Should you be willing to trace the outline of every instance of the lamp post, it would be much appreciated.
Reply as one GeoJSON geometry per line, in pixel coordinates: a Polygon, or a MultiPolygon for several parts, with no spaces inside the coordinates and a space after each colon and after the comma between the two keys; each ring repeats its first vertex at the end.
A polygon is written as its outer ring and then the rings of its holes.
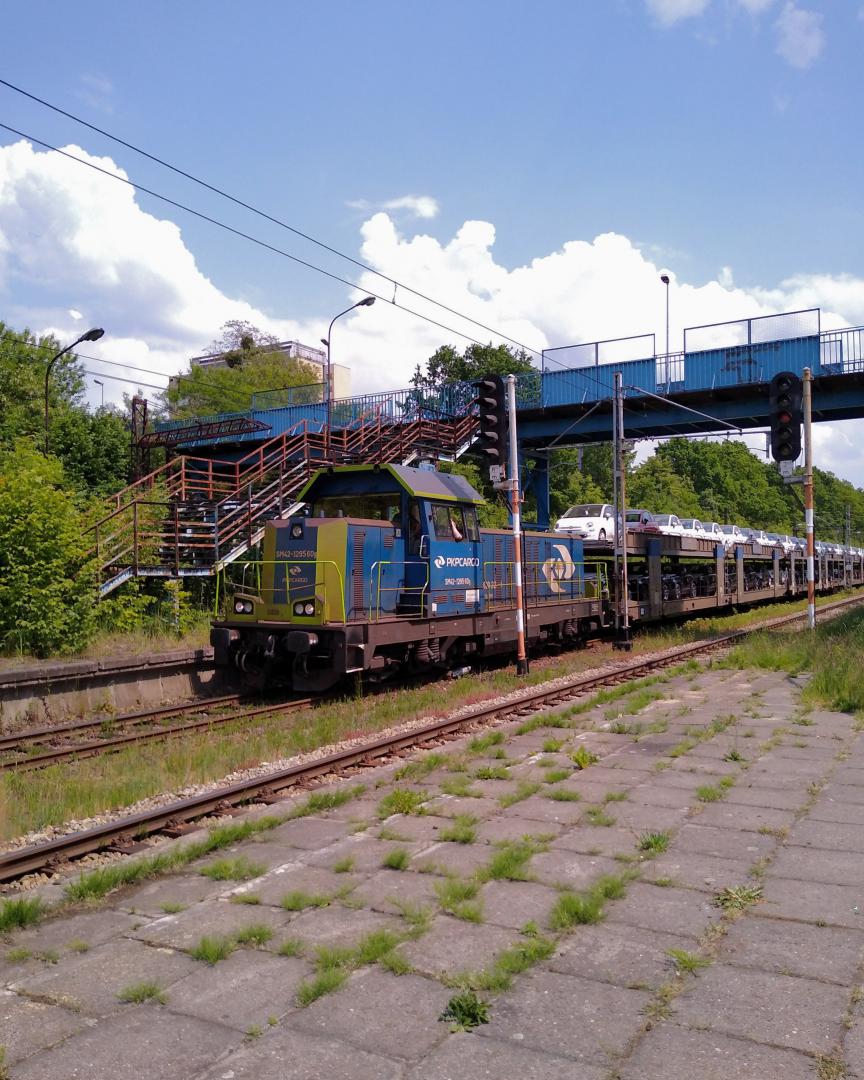
{"type": "Polygon", "coordinates": [[[87,341],[96,341],[104,335],[104,328],[92,328],[58,353],[51,359],[47,367],[45,375],[44,404],[45,444],[45,454],[49,453],[49,380],[52,369],[57,360],[81,343],[87,341]]]}
{"type": "Polygon", "coordinates": [[[100,387],[101,400],[100,405],[100,409],[104,409],[104,382],[94,379],[94,384],[100,387]]]}
{"type": "Polygon", "coordinates": [[[325,441],[328,454],[330,449],[331,421],[332,417],[332,403],[333,397],[332,386],[331,339],[333,326],[337,320],[356,308],[372,306],[375,301],[375,296],[367,296],[350,307],[339,313],[331,320],[326,337],[321,339],[321,343],[325,345],[327,349],[326,402],[326,417],[327,421],[325,441]]]}
{"type": "Polygon", "coordinates": [[[669,294],[670,276],[664,272],[660,277],[661,282],[665,285],[666,289],[666,353],[667,359],[669,354],[669,294]]]}

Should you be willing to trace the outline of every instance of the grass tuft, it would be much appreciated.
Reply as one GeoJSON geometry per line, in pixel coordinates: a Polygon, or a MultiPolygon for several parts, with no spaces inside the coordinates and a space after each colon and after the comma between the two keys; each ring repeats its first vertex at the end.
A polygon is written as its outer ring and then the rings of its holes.
{"type": "Polygon", "coordinates": [[[581,800],[581,795],[576,791],[572,789],[561,788],[557,788],[544,794],[546,797],[555,801],[566,802],[577,802],[581,800]]]}
{"type": "Polygon", "coordinates": [[[4,933],[36,924],[42,919],[45,913],[45,907],[39,898],[18,898],[9,900],[5,900],[0,908],[0,933],[4,933]]]}
{"type": "Polygon", "coordinates": [[[638,839],[637,846],[639,851],[650,857],[665,852],[669,845],[671,839],[669,834],[665,832],[643,832],[638,839]]]}
{"type": "Polygon", "coordinates": [[[228,937],[203,936],[193,948],[189,950],[189,954],[192,958],[206,963],[211,966],[228,957],[236,948],[235,939],[228,937]]]}
{"type": "Polygon", "coordinates": [[[348,978],[348,972],[340,968],[332,967],[320,971],[313,977],[300,983],[297,990],[296,997],[297,1005],[303,1009],[324,995],[335,991],[341,988],[348,978]]]}
{"type": "Polygon", "coordinates": [[[248,925],[237,932],[235,936],[235,940],[238,945],[250,945],[254,947],[260,947],[269,942],[273,936],[273,929],[264,924],[257,923],[248,925]]]}
{"type": "Polygon", "coordinates": [[[464,844],[471,844],[476,840],[478,819],[474,815],[466,814],[456,815],[450,825],[440,831],[439,840],[464,844]]]}
{"type": "Polygon", "coordinates": [[[283,897],[280,903],[283,908],[288,911],[300,911],[312,907],[323,907],[328,905],[331,900],[331,896],[324,894],[311,894],[301,890],[294,890],[283,897]]]}
{"type": "Polygon", "coordinates": [[[726,910],[741,911],[758,902],[762,899],[762,887],[758,885],[743,885],[739,886],[728,886],[715,895],[714,900],[715,905],[721,907],[726,910]]]}
{"type": "Polygon", "coordinates": [[[263,864],[253,862],[243,855],[235,857],[227,857],[219,859],[200,869],[199,873],[214,880],[221,881],[245,881],[260,876],[267,871],[263,864]]]}
{"type": "Polygon", "coordinates": [[[452,996],[438,1020],[451,1023],[452,1030],[463,1030],[468,1031],[478,1026],[489,1022],[489,1006],[487,1002],[477,996],[476,992],[469,990],[452,996]]]}
{"type": "Polygon", "coordinates": [[[685,950],[671,948],[666,950],[666,955],[670,957],[678,970],[682,972],[693,974],[700,969],[709,966],[710,960],[697,954],[689,952],[685,950]]]}
{"type": "Polygon", "coordinates": [[[599,757],[584,746],[579,746],[570,756],[579,769],[584,769],[599,761],[599,757]]]}
{"type": "Polygon", "coordinates": [[[515,790],[499,798],[498,803],[501,808],[505,809],[532,796],[540,789],[541,785],[535,782],[522,780],[518,782],[515,790]]]}
{"type": "Polygon", "coordinates": [[[479,873],[484,880],[502,880],[525,881],[530,879],[528,864],[533,856],[537,851],[537,847],[533,843],[526,841],[507,841],[497,845],[497,849],[486,867],[479,873]]]}
{"type": "Polygon", "coordinates": [[[403,848],[396,848],[387,853],[383,859],[381,864],[383,868],[399,871],[407,869],[411,856],[409,852],[403,848]]]}
{"type": "Polygon", "coordinates": [[[141,1004],[149,1001],[153,1001],[159,1004],[165,1004],[168,999],[167,994],[158,983],[151,981],[145,981],[127,986],[116,995],[122,1003],[141,1004]]]}
{"type": "Polygon", "coordinates": [[[426,800],[426,796],[422,793],[408,789],[395,788],[380,800],[377,812],[380,819],[385,819],[395,814],[412,814],[417,812],[426,800]]]}
{"type": "Polygon", "coordinates": [[[558,931],[567,931],[578,925],[595,924],[603,919],[603,898],[599,895],[590,891],[582,894],[563,892],[556,901],[549,916],[549,924],[552,929],[558,931]]]}

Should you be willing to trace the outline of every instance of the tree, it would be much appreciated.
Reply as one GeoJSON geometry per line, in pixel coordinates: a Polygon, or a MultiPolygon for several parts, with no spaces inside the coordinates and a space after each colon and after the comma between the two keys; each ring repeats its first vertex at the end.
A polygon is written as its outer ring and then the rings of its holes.
{"type": "Polygon", "coordinates": [[[128,482],[129,464],[130,434],[128,419],[117,410],[103,408],[92,414],[82,408],[61,410],[52,427],[51,450],[62,461],[67,482],[85,491],[102,496],[107,496],[125,486],[128,482]]]}
{"type": "MultiPolygon", "coordinates": [[[[50,335],[38,337],[26,329],[18,333],[0,321],[0,443],[0,447],[10,448],[17,438],[29,435],[40,436],[44,430],[44,377],[49,362],[62,346],[50,335]]],[[[69,353],[60,358],[54,366],[49,383],[49,406],[52,422],[58,410],[80,405],[83,396],[84,378],[75,353],[69,353]]]]}
{"type": "Polygon", "coordinates": [[[69,489],[61,463],[52,456],[46,457],[24,438],[11,449],[0,451],[0,648],[41,654],[72,652],[87,642],[96,627],[94,570],[87,553],[86,518],[79,496],[69,489]]]}
{"type": "Polygon", "coordinates": [[[317,367],[289,357],[273,348],[277,339],[244,322],[235,321],[224,324],[220,337],[213,342],[214,351],[223,355],[227,366],[211,366],[191,365],[189,372],[173,379],[164,395],[164,402],[172,418],[195,418],[216,413],[247,411],[251,405],[252,394],[259,391],[303,387],[309,388],[292,399],[306,403],[322,401],[322,385],[317,367]]]}

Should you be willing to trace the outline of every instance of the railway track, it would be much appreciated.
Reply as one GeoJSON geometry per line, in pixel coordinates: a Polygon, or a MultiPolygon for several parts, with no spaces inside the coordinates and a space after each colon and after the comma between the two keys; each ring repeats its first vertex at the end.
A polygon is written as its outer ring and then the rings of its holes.
{"type": "Polygon", "coordinates": [[[293,713],[312,706],[312,698],[294,699],[228,712],[214,711],[242,702],[241,694],[232,694],[198,701],[125,714],[116,717],[92,719],[54,727],[34,728],[0,738],[0,756],[0,766],[0,771],[30,771],[71,760],[94,756],[120,750],[137,743],[162,740],[241,720],[277,713],[293,713]],[[193,719],[184,723],[165,726],[162,722],[171,716],[192,715],[193,719]],[[97,736],[89,741],[77,742],[73,740],[86,735],[97,736]],[[126,729],[126,733],[112,734],[118,728],[126,729]]]}
{"type": "MultiPolygon", "coordinates": [[[[394,735],[388,735],[303,763],[250,778],[77,833],[72,833],[35,846],[13,850],[0,855],[0,882],[7,882],[37,871],[59,867],[70,860],[114,846],[207,816],[224,813],[243,803],[272,797],[316,778],[331,775],[440,740],[499,719],[533,713],[546,706],[562,703],[600,688],[635,679],[702,654],[729,646],[756,632],[786,626],[806,619],[806,612],[796,612],[709,639],[665,651],[661,656],[649,655],[606,672],[557,681],[554,687],[537,686],[505,701],[476,707],[394,735]]],[[[861,595],[821,606],[820,615],[862,604],[861,595]]]]}

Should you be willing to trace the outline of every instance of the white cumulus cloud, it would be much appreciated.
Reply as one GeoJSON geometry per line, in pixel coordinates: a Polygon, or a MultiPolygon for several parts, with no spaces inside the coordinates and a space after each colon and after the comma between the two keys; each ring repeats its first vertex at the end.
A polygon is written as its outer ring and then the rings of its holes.
{"type": "Polygon", "coordinates": [[[646,6],[651,14],[664,25],[671,25],[683,19],[699,16],[706,12],[711,0],[645,0],[646,6]]]}
{"type": "Polygon", "coordinates": [[[818,58],[824,49],[825,37],[822,27],[822,14],[796,6],[792,0],[787,0],[776,22],[776,28],[778,36],[777,53],[792,66],[802,70],[809,68],[818,58]]]}
{"type": "Polygon", "coordinates": [[[387,211],[408,211],[409,215],[422,219],[433,219],[439,214],[439,204],[435,198],[427,195],[415,195],[409,194],[377,203],[364,199],[349,200],[346,204],[351,208],[366,212],[387,211]]]}

